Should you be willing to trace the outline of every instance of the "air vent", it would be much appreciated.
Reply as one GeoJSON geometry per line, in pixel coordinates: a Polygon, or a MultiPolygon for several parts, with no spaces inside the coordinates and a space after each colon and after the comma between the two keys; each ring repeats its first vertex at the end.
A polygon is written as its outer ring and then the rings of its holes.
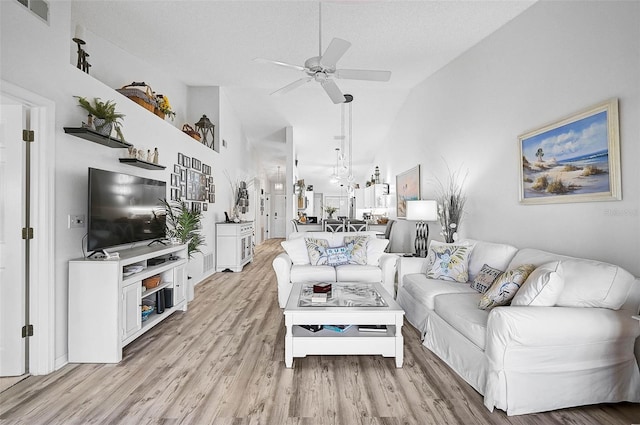
{"type": "Polygon", "coordinates": [[[214,260],[213,253],[208,254],[204,255],[203,260],[203,273],[207,273],[213,269],[214,265],[214,260]]]}
{"type": "Polygon", "coordinates": [[[49,3],[44,0],[17,0],[20,4],[24,6],[28,9],[34,14],[47,23],[49,23],[49,3]]]}

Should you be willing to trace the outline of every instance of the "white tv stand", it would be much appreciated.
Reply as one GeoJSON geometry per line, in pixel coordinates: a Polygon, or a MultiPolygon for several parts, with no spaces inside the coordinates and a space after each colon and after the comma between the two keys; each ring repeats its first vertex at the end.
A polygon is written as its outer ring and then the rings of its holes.
{"type": "Polygon", "coordinates": [[[122,358],[122,348],[178,310],[187,311],[186,284],[187,245],[169,245],[167,246],[142,246],[120,251],[120,258],[98,259],[81,258],[69,261],[69,281],[68,350],[70,363],[119,363],[122,358]],[[144,299],[155,300],[158,293],[166,288],[173,289],[173,307],[165,308],[163,313],[158,315],[155,310],[143,323],[141,309],[144,299]],[[160,276],[160,284],[156,287],[142,292],[142,280],[156,275],[160,276]],[[124,267],[138,264],[145,268],[141,271],[128,276],[124,276],[124,267]],[[155,259],[165,259],[162,263],[154,265],[148,263],[155,259]]]}

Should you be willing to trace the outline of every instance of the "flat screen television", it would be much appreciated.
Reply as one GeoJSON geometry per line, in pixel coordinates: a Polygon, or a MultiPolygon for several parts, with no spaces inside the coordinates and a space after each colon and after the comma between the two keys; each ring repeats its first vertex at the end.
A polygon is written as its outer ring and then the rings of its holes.
{"type": "Polygon", "coordinates": [[[88,223],[87,249],[91,252],[111,247],[143,241],[161,239],[165,238],[165,213],[160,200],[166,198],[166,182],[121,173],[89,168],[88,223]]]}

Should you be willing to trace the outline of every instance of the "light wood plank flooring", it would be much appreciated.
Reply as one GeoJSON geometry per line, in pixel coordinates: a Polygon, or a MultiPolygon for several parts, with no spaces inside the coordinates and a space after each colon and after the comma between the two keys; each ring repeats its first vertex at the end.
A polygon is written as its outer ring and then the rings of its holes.
{"type": "Polygon", "coordinates": [[[403,329],[405,341],[405,360],[403,369],[396,369],[394,359],[377,356],[312,356],[294,361],[294,369],[284,368],[284,330],[283,315],[277,304],[276,282],[270,261],[281,251],[279,240],[272,240],[256,248],[255,261],[240,273],[219,273],[196,287],[196,297],[186,313],[179,312],[126,347],[123,361],[117,365],[68,365],[50,375],[29,377],[0,394],[0,424],[201,424],[242,425],[246,424],[285,425],[337,424],[348,425],[453,424],[621,424],[640,423],[640,406],[628,403],[583,407],[540,414],[508,417],[501,411],[490,412],[482,405],[482,397],[419,343],[419,334],[408,323],[403,329]]]}

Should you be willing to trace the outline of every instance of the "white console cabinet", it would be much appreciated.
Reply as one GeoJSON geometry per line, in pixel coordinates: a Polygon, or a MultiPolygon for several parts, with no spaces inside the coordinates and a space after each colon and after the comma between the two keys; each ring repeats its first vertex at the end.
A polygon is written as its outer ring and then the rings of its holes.
{"type": "Polygon", "coordinates": [[[122,348],[178,310],[187,311],[186,284],[187,245],[150,246],[143,246],[121,251],[119,258],[101,259],[78,259],[69,261],[69,325],[68,351],[70,363],[118,363],[122,358],[122,348]],[[155,310],[143,322],[141,309],[142,303],[151,303],[164,294],[172,291],[172,307],[164,307],[164,312],[160,314],[155,310]],[[156,287],[143,291],[143,279],[160,276],[160,283],[156,287]],[[129,275],[124,271],[129,266],[141,266],[143,270],[129,275]]]}
{"type": "Polygon", "coordinates": [[[252,222],[229,223],[224,222],[220,223],[216,223],[216,272],[228,270],[235,272],[240,272],[245,265],[253,260],[253,244],[254,226],[252,222]]]}

